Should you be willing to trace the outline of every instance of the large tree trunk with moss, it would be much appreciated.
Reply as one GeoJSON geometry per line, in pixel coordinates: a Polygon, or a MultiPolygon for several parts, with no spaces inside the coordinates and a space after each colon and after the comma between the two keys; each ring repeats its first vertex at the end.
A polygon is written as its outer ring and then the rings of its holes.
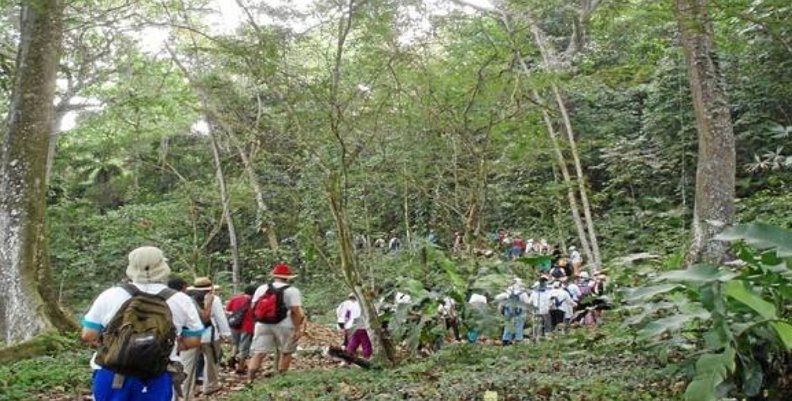
{"type": "Polygon", "coordinates": [[[692,95],[699,142],[692,240],[687,259],[688,263],[705,262],[720,262],[727,256],[728,243],[715,240],[716,236],[734,222],[735,208],[735,140],[723,76],[719,68],[712,39],[712,29],[708,14],[706,0],[676,0],[675,13],[681,36],[681,43],[686,55],[689,83],[692,95]]]}
{"type": "Polygon", "coordinates": [[[63,3],[59,0],[30,0],[22,4],[21,34],[13,92],[3,144],[0,168],[0,326],[4,342],[13,343],[28,339],[44,331],[52,329],[77,329],[76,323],[58,306],[52,289],[45,228],[46,161],[53,114],[54,89],[62,35],[63,3]]]}

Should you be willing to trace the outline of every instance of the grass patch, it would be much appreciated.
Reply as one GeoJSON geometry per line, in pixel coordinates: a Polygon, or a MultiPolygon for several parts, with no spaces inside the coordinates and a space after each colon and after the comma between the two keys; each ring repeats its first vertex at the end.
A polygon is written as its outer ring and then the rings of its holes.
{"type": "Polygon", "coordinates": [[[614,326],[590,332],[581,330],[564,337],[538,344],[524,344],[508,347],[461,344],[449,346],[434,356],[389,370],[342,369],[292,373],[262,381],[251,389],[231,395],[231,401],[287,400],[417,400],[481,400],[485,391],[497,391],[500,400],[591,401],[643,401],[656,400],[671,401],[681,399],[682,380],[669,369],[663,368],[650,356],[634,349],[631,338],[614,336],[620,329],[614,326]]]}

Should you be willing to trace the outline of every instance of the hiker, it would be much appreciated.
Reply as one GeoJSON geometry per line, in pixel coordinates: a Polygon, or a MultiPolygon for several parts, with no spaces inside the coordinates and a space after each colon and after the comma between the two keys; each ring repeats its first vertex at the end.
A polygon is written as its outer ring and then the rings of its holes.
{"type": "Polygon", "coordinates": [[[496,296],[495,300],[500,302],[500,311],[506,320],[503,331],[502,338],[503,345],[508,345],[521,342],[524,338],[524,328],[526,317],[527,306],[530,300],[523,283],[521,279],[515,277],[506,291],[496,296]]]}
{"type": "Polygon", "coordinates": [[[581,270],[583,260],[581,255],[575,246],[569,246],[569,260],[571,264],[574,274],[577,275],[581,270]]]}
{"type": "Polygon", "coordinates": [[[467,335],[467,339],[469,343],[474,343],[478,342],[481,336],[482,326],[482,321],[484,320],[488,313],[487,307],[488,301],[486,294],[471,293],[468,302],[468,311],[469,315],[464,318],[468,328],[467,335]]]}
{"type": "Polygon", "coordinates": [[[559,280],[564,277],[568,276],[566,269],[568,265],[567,259],[561,258],[557,264],[553,265],[549,271],[551,278],[555,280],[559,280]]]}
{"type": "Polygon", "coordinates": [[[545,254],[549,254],[551,250],[549,245],[546,239],[542,238],[538,244],[537,243],[537,247],[536,251],[539,253],[545,254]]]}
{"type": "Polygon", "coordinates": [[[148,246],[135,249],[128,256],[129,263],[125,272],[130,282],[107,289],[96,298],[82,320],[81,340],[100,347],[91,360],[93,372],[92,389],[94,400],[99,401],[117,400],[140,401],[171,401],[174,397],[174,392],[178,393],[184,376],[177,350],[186,350],[200,346],[200,337],[204,329],[192,300],[185,294],[166,287],[170,269],[160,248],[148,246]]]}
{"type": "Polygon", "coordinates": [[[234,352],[231,359],[234,368],[237,374],[242,374],[246,373],[246,362],[250,355],[250,350],[254,329],[255,322],[253,316],[252,297],[257,287],[253,285],[249,285],[245,289],[243,293],[237,294],[231,297],[226,305],[225,309],[228,315],[229,326],[232,331],[232,339],[234,347],[234,352]]]}
{"type": "Polygon", "coordinates": [[[342,344],[344,348],[348,345],[349,333],[346,326],[351,318],[353,308],[360,308],[358,307],[354,293],[350,293],[344,301],[340,303],[336,309],[337,323],[339,331],[343,334],[343,340],[342,344]]]}
{"type": "Polygon", "coordinates": [[[372,355],[373,351],[372,345],[366,327],[366,323],[359,304],[357,298],[354,293],[350,293],[348,297],[350,303],[345,316],[344,329],[348,334],[348,342],[346,349],[347,354],[356,355],[358,347],[362,347],[362,354],[364,359],[370,359],[372,355]]]}
{"type": "Polygon", "coordinates": [[[564,323],[565,327],[569,323],[572,317],[574,305],[574,302],[570,293],[562,285],[561,281],[556,281],[552,283],[552,288],[549,293],[551,302],[550,307],[551,325],[554,330],[559,324],[564,323]]]}
{"type": "Polygon", "coordinates": [[[528,304],[532,307],[534,319],[533,326],[533,335],[536,339],[549,333],[552,329],[550,313],[550,304],[551,306],[550,292],[546,285],[548,280],[546,276],[541,276],[539,281],[535,283],[529,296],[529,300],[528,304]]]}
{"type": "Polygon", "coordinates": [[[184,384],[183,389],[185,400],[189,401],[193,394],[196,377],[203,377],[202,394],[207,395],[215,393],[221,390],[222,386],[219,379],[219,364],[221,356],[221,340],[228,341],[232,335],[224,310],[222,300],[214,293],[219,287],[215,286],[208,277],[197,277],[192,286],[187,289],[187,294],[191,296],[199,305],[203,305],[203,313],[205,330],[201,339],[201,347],[183,352],[181,355],[184,362],[187,379],[184,384]],[[203,368],[200,367],[199,356],[203,358],[203,368]]]}
{"type": "Polygon", "coordinates": [[[457,231],[454,233],[453,242],[452,240],[453,247],[453,251],[457,253],[462,252],[465,250],[464,240],[464,236],[461,232],[457,231]]]}
{"type": "Polygon", "coordinates": [[[302,334],[305,317],[303,311],[300,291],[289,283],[296,277],[289,265],[282,263],[275,265],[270,274],[274,281],[260,286],[253,295],[254,315],[256,321],[253,340],[251,348],[252,354],[248,364],[248,381],[253,381],[266,353],[276,353],[281,357],[275,358],[279,365],[275,367],[276,372],[281,373],[287,372],[297,347],[297,343],[302,334]]]}
{"type": "Polygon", "coordinates": [[[392,234],[388,244],[388,248],[390,252],[394,252],[398,251],[401,247],[401,242],[397,235],[396,234],[392,234]]]}
{"type": "Polygon", "coordinates": [[[444,321],[446,333],[451,330],[456,341],[462,341],[459,332],[459,327],[458,316],[456,308],[456,302],[451,298],[447,296],[439,300],[438,311],[438,315],[444,321]]]}
{"type": "Polygon", "coordinates": [[[516,235],[512,242],[509,255],[511,260],[521,257],[525,253],[526,249],[526,244],[520,235],[516,235]]]}

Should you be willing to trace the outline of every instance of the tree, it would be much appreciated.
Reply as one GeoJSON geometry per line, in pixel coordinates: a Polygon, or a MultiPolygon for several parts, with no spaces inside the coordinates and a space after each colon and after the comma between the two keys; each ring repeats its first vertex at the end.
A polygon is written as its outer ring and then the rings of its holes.
{"type": "Polygon", "coordinates": [[[75,324],[56,303],[51,286],[45,227],[45,200],[46,188],[45,171],[53,107],[55,84],[63,27],[63,2],[59,0],[31,0],[21,5],[21,32],[14,83],[0,165],[0,239],[0,282],[4,290],[0,293],[0,325],[6,343],[28,339],[45,330],[77,328],[75,324]]]}
{"type": "Polygon", "coordinates": [[[728,243],[716,240],[715,236],[733,223],[735,215],[735,170],[736,166],[735,141],[729,105],[726,94],[724,77],[719,67],[712,36],[712,27],[707,8],[707,0],[675,0],[675,13],[680,32],[680,40],[687,59],[688,79],[693,101],[699,143],[694,214],[692,225],[692,239],[687,259],[689,263],[702,262],[719,262],[723,260],[728,249],[728,243]]]}

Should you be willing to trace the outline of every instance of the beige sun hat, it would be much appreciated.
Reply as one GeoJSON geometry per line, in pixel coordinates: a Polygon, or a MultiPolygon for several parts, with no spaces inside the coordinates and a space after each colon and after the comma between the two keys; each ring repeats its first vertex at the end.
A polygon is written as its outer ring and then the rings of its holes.
{"type": "Polygon", "coordinates": [[[166,283],[171,271],[166,259],[162,250],[156,247],[150,246],[145,246],[134,249],[128,256],[129,262],[126,272],[127,277],[134,283],[144,284],[153,283],[166,283]]]}

